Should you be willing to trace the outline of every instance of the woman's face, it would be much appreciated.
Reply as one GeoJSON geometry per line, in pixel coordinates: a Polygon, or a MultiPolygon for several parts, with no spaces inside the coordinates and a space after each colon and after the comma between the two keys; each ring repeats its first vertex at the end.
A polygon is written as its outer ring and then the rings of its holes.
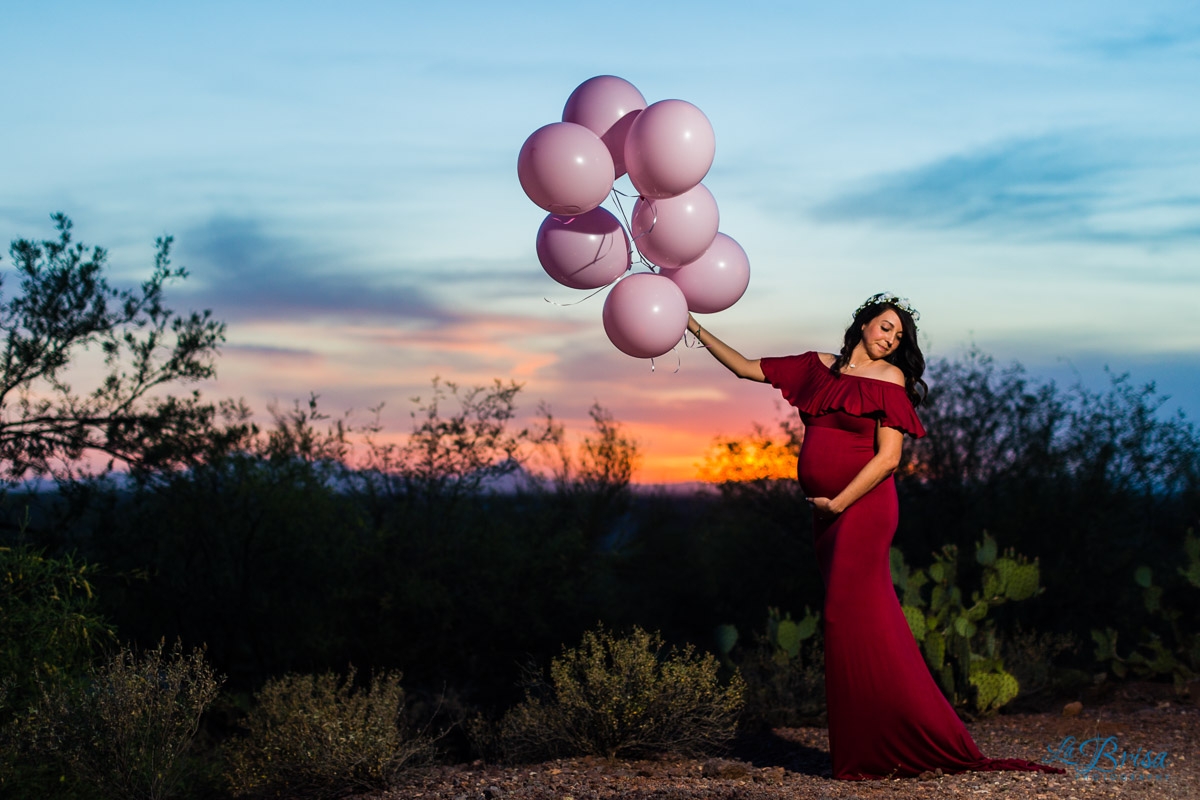
{"type": "Polygon", "coordinates": [[[862,342],[870,358],[874,360],[882,359],[892,354],[898,349],[903,332],[902,324],[899,317],[890,307],[862,327],[862,342]]]}

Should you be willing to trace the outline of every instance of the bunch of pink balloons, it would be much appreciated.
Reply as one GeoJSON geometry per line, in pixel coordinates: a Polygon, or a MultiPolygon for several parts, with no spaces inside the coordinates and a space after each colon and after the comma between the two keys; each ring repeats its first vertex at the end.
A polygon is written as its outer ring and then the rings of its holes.
{"type": "Polygon", "coordinates": [[[613,284],[603,308],[603,324],[610,341],[621,351],[637,358],[652,358],[670,351],[684,335],[688,312],[712,313],[726,309],[743,296],[749,282],[749,262],[738,242],[718,231],[719,215],[713,194],[701,183],[715,159],[715,138],[710,122],[695,105],[673,98],[648,105],[638,88],[618,77],[603,74],[581,83],[568,98],[560,121],[545,125],[530,135],[521,148],[517,166],[521,186],[532,202],[549,212],[537,233],[536,252],[548,276],[573,289],[597,289],[613,284]],[[631,238],[615,215],[600,206],[612,194],[615,181],[626,174],[638,194],[631,216],[632,242],[652,271],[627,275],[633,263],[631,238]]]}

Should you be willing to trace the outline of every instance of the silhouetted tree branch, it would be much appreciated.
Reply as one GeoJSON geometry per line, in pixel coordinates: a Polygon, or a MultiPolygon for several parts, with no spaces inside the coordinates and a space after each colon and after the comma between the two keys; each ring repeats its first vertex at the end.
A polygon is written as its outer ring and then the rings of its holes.
{"type": "Polygon", "coordinates": [[[173,383],[191,383],[211,378],[219,345],[224,341],[225,324],[213,319],[209,310],[179,314],[164,305],[163,286],[188,274],[170,263],[171,236],[157,239],[153,274],[136,289],[116,289],[107,281],[107,251],[72,242],[72,223],[63,213],[52,215],[59,238],[36,243],[22,238],[11,243],[12,273],[0,275],[0,335],[4,336],[0,361],[0,480],[15,482],[31,474],[67,477],[78,473],[84,454],[96,453],[137,470],[178,465],[217,445],[213,436],[244,434],[244,428],[216,430],[221,416],[245,419],[244,411],[233,404],[214,405],[203,401],[197,391],[183,397],[158,395],[160,388],[173,383]],[[6,294],[3,279],[17,277],[17,292],[6,294]],[[75,388],[75,380],[88,383],[88,388],[75,388]]]}

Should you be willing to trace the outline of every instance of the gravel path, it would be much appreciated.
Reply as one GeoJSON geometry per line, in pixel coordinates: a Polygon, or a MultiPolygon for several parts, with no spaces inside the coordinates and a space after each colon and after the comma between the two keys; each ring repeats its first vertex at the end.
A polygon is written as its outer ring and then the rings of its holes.
{"type": "Polygon", "coordinates": [[[405,782],[386,794],[363,796],[375,800],[616,800],[620,798],[667,800],[823,800],[1003,797],[1011,800],[1109,798],[1200,799],[1200,707],[1144,697],[1066,712],[1003,715],[968,726],[984,754],[994,757],[1019,757],[1067,767],[1067,774],[1008,772],[940,775],[858,782],[834,781],[830,776],[826,731],[822,728],[779,729],[743,739],[723,758],[698,759],[670,758],[642,761],[609,761],[597,758],[570,759],[516,767],[480,763],[434,767],[408,775],[405,782]]]}

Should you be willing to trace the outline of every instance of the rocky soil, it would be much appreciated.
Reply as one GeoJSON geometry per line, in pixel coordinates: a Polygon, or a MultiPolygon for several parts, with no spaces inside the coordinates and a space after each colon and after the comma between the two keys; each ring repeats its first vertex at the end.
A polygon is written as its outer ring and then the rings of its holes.
{"type": "Polygon", "coordinates": [[[972,773],[856,782],[832,780],[825,729],[817,727],[777,729],[743,737],[722,757],[689,759],[675,756],[643,761],[612,761],[596,758],[580,758],[520,766],[505,766],[482,763],[437,766],[411,773],[389,793],[365,796],[359,800],[596,800],[631,798],[639,800],[822,800],[1001,797],[1010,800],[1140,797],[1169,800],[1200,799],[1200,706],[1181,703],[1163,687],[1130,685],[1098,705],[1072,705],[1048,711],[1002,715],[967,726],[986,756],[1025,758],[1066,768],[1066,774],[1015,772],[972,773]]]}

